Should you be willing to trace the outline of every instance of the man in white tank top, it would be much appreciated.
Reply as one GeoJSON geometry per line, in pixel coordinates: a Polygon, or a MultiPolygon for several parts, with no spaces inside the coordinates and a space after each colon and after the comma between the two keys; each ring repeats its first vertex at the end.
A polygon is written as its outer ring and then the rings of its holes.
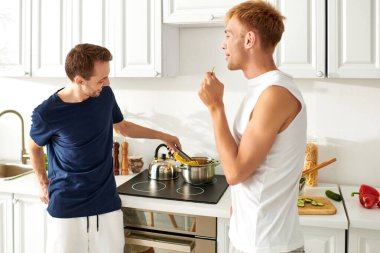
{"type": "Polygon", "coordinates": [[[224,85],[217,79],[214,73],[207,72],[199,91],[199,96],[208,109],[212,119],[217,148],[227,181],[231,186],[232,211],[229,231],[230,243],[230,252],[262,253],[267,252],[303,252],[303,240],[296,203],[298,195],[298,185],[303,165],[306,137],[306,108],[301,94],[291,78],[277,69],[272,56],[276,45],[280,40],[284,30],[283,17],[274,7],[264,1],[248,1],[231,8],[226,15],[225,38],[222,45],[230,70],[242,70],[248,81],[248,91],[236,116],[233,131],[229,129],[223,102],[224,85]]]}

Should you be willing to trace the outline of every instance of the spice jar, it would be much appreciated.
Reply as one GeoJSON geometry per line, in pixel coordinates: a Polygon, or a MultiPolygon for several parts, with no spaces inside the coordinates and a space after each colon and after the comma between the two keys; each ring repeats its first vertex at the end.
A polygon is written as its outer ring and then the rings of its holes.
{"type": "Polygon", "coordinates": [[[143,159],[141,156],[128,156],[129,167],[133,173],[139,173],[143,167],[144,164],[143,159]]]}
{"type": "Polygon", "coordinates": [[[113,144],[113,167],[114,175],[119,175],[119,170],[120,166],[119,161],[119,149],[120,145],[119,143],[115,141],[113,144]]]}
{"type": "Polygon", "coordinates": [[[128,142],[124,141],[121,146],[122,146],[122,154],[121,171],[121,175],[128,175],[129,162],[128,161],[128,142]]]}

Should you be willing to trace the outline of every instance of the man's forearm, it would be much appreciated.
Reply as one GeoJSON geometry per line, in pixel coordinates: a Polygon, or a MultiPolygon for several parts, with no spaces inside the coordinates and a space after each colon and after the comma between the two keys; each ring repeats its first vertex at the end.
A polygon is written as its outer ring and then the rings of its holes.
{"type": "Polygon", "coordinates": [[[237,145],[231,133],[226,116],[224,108],[224,104],[215,108],[210,109],[211,119],[212,117],[215,139],[217,148],[224,170],[227,180],[233,176],[236,172],[235,171],[238,149],[237,145]]]}
{"type": "Polygon", "coordinates": [[[126,121],[125,123],[126,125],[125,129],[127,130],[123,133],[121,133],[125,136],[127,136],[133,138],[137,138],[156,139],[163,139],[164,133],[159,131],[155,130],[145,127],[135,124],[131,122],[126,121]]]}
{"type": "Polygon", "coordinates": [[[31,158],[32,166],[38,179],[39,183],[41,186],[46,185],[48,185],[48,180],[45,168],[44,153],[42,148],[38,148],[40,149],[34,149],[30,150],[30,154],[31,158]]]}

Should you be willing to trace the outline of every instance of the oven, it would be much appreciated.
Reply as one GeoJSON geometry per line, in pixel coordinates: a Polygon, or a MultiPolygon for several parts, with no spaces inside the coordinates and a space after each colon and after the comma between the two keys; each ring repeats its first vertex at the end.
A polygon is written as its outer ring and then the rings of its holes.
{"type": "Polygon", "coordinates": [[[216,238],[217,224],[215,217],[209,217],[193,215],[189,215],[129,208],[122,207],[125,232],[125,253],[175,253],[179,252],[204,253],[216,253],[216,238]]]}

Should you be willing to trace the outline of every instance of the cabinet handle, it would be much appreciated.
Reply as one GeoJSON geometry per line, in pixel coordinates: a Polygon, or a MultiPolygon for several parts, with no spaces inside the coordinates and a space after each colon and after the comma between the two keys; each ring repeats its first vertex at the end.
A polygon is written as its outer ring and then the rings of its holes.
{"type": "Polygon", "coordinates": [[[158,77],[160,74],[158,71],[155,71],[155,77],[158,77]]]}
{"type": "Polygon", "coordinates": [[[20,201],[18,199],[14,198],[13,201],[13,205],[15,205],[20,201]]]}
{"type": "MultiPolygon", "coordinates": [[[[193,250],[195,245],[194,241],[189,240],[189,241],[174,242],[169,239],[165,240],[164,238],[157,237],[150,235],[143,235],[132,233],[126,235],[125,240],[127,244],[132,245],[144,246],[153,247],[158,249],[171,250],[169,251],[184,252],[188,253],[193,252],[193,250]]],[[[174,235],[173,238],[175,238],[174,235]]]]}
{"type": "Polygon", "coordinates": [[[24,76],[29,76],[31,74],[28,72],[24,72],[24,76]]]}
{"type": "Polygon", "coordinates": [[[220,20],[222,19],[222,16],[215,16],[211,14],[209,18],[209,21],[220,20]]]}
{"type": "Polygon", "coordinates": [[[317,77],[324,77],[324,73],[322,71],[318,71],[316,74],[317,77]]]}

